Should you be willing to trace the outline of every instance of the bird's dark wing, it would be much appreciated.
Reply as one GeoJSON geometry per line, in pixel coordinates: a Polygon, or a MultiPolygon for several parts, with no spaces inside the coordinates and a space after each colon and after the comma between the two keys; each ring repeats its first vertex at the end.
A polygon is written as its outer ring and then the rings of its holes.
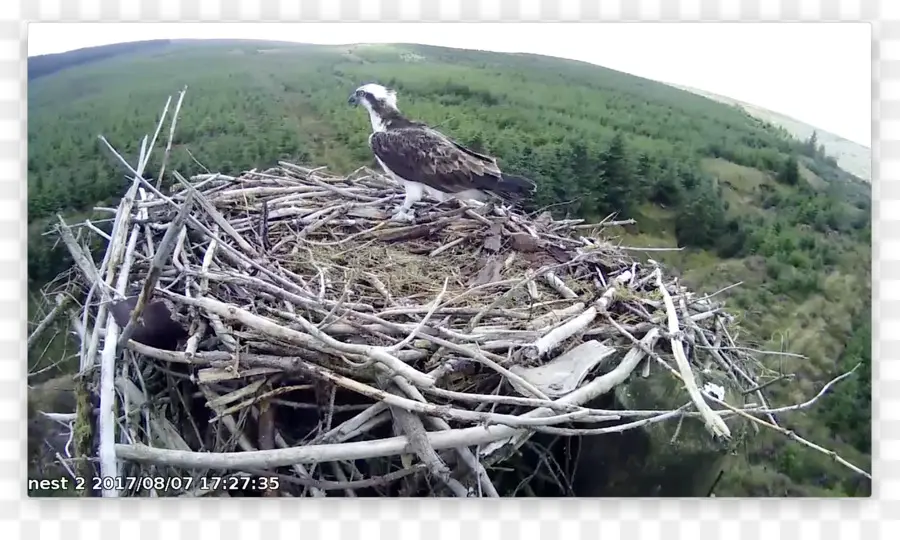
{"type": "Polygon", "coordinates": [[[493,190],[503,176],[494,159],[474,152],[451,140],[434,130],[422,127],[410,127],[377,132],[370,137],[370,145],[375,155],[393,172],[406,180],[418,182],[444,192],[458,192],[471,189],[493,190]]]}

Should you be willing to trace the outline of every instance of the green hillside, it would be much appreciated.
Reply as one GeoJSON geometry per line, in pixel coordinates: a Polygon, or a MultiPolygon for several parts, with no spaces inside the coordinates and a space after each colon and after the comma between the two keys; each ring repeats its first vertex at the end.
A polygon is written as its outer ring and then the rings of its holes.
{"type": "Polygon", "coordinates": [[[872,157],[870,148],[837,135],[815,127],[788,116],[762,107],[719,95],[692,88],[672,85],[723,103],[743,109],[749,114],[762,120],[768,122],[785,130],[794,137],[805,140],[815,136],[829,156],[833,157],[841,168],[867,182],[871,182],[871,165],[872,157]]]}
{"type": "MultiPolygon", "coordinates": [[[[205,167],[225,173],[270,166],[279,158],[305,162],[345,173],[374,163],[366,143],[370,128],[365,115],[346,106],[347,95],[360,84],[374,80],[397,88],[402,112],[436,126],[462,142],[497,156],[505,170],[531,177],[540,184],[534,208],[552,204],[554,212],[596,219],[614,212],[639,223],[622,235],[621,243],[632,246],[685,247],[682,251],[647,253],[682,272],[682,280],[706,294],[741,280],[744,284],[721,293],[744,326],[743,341],[762,351],[785,351],[805,356],[761,355],[774,374],[793,374],[793,378],[765,388],[773,405],[788,405],[810,399],[830,379],[861,361],[864,367],[810,409],[781,416],[783,426],[870,471],[870,187],[835,166],[834,159],[737,109],[673,87],[584,63],[529,55],[512,55],[407,45],[322,46],[228,42],[171,42],[62,69],[33,79],[29,87],[29,280],[38,287],[70,264],[67,257],[41,234],[58,213],[83,213],[114,200],[125,190],[125,178],[95,137],[101,133],[133,163],[139,152],[137,142],[156,122],[168,95],[188,85],[168,169],[194,175],[205,167]]],[[[868,495],[871,486],[827,458],[773,433],[761,434],[724,477],[717,491],[721,495],[868,495]]],[[[148,169],[155,176],[163,152],[157,152],[148,169]]]]}

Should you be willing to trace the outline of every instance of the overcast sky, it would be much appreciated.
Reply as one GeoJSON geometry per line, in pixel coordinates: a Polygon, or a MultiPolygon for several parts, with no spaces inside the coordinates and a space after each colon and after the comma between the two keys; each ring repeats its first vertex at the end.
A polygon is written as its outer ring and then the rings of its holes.
{"type": "Polygon", "coordinates": [[[585,61],[659,81],[688,86],[729,97],[776,111],[869,147],[871,130],[871,31],[868,23],[545,23],[541,24],[477,23],[143,23],[33,23],[29,25],[28,54],[32,56],[120,42],[170,38],[216,38],[261,39],[326,44],[405,42],[505,52],[528,52],[585,61]]]}

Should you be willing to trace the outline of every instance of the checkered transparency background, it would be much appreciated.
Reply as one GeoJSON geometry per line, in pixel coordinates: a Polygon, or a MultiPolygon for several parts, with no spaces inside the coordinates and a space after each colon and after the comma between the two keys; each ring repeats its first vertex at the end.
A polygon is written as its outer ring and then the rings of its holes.
{"type": "Polygon", "coordinates": [[[900,334],[900,223],[890,220],[900,209],[900,1],[716,0],[527,1],[289,0],[0,0],[0,354],[3,364],[0,374],[0,527],[4,535],[70,539],[171,538],[179,532],[190,538],[269,538],[282,534],[336,538],[470,538],[477,534],[502,539],[636,537],[776,537],[780,530],[789,538],[884,538],[900,518],[900,364],[897,357],[900,334]],[[873,21],[873,133],[875,220],[875,317],[873,421],[875,496],[872,500],[646,500],[502,500],[256,500],[29,500],[24,497],[25,304],[26,36],[26,21],[123,21],[238,20],[299,21],[419,20],[570,21],[588,20],[817,21],[873,21]]]}

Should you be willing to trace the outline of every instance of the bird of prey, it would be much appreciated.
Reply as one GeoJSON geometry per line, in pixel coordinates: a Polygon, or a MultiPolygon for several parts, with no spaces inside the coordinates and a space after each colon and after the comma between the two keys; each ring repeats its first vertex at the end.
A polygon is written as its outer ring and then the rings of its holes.
{"type": "Polygon", "coordinates": [[[496,197],[508,203],[512,203],[532,194],[536,185],[529,179],[502,173],[494,157],[475,152],[423,123],[405,118],[398,109],[396,91],[374,83],[359,86],[349,97],[348,103],[353,106],[361,105],[368,111],[372,128],[369,143],[377,161],[387,174],[403,186],[405,193],[404,201],[391,218],[394,221],[414,221],[413,205],[421,200],[426,193],[439,202],[453,198],[483,202],[496,197]]]}

